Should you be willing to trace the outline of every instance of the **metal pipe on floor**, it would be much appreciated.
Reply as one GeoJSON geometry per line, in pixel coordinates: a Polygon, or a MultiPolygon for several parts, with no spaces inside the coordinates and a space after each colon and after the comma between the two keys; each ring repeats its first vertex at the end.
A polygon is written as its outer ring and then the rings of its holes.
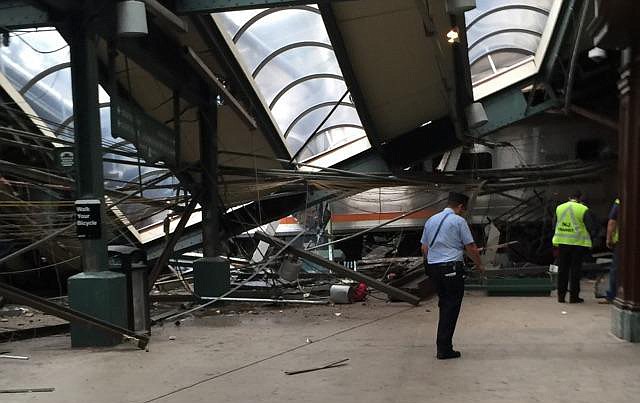
{"type": "Polygon", "coordinates": [[[205,300],[212,300],[232,302],[243,302],[266,303],[282,303],[303,304],[320,305],[324,305],[329,304],[329,300],[299,300],[277,299],[250,298],[240,298],[224,297],[220,298],[216,297],[200,297],[200,299],[205,300]]]}
{"type": "Polygon", "coordinates": [[[135,341],[138,348],[145,349],[149,341],[148,335],[142,335],[100,319],[96,318],[84,313],[61,305],[56,304],[45,299],[6,284],[0,283],[0,295],[5,296],[15,302],[26,305],[43,312],[66,320],[70,322],[77,322],[99,328],[103,330],[120,336],[127,341],[135,341]]]}
{"type": "Polygon", "coordinates": [[[369,286],[387,294],[391,297],[410,303],[414,305],[419,305],[420,299],[414,295],[400,289],[394,287],[358,272],[346,268],[339,264],[335,263],[302,249],[290,245],[279,239],[272,237],[261,232],[256,232],[253,236],[257,239],[268,243],[290,254],[313,263],[324,267],[339,275],[344,276],[353,280],[363,282],[369,286]]]}

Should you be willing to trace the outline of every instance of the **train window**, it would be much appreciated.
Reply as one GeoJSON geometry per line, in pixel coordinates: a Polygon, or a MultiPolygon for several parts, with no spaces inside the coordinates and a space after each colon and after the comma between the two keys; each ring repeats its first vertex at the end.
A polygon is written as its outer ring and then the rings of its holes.
{"type": "Polygon", "coordinates": [[[492,155],[487,152],[482,152],[480,153],[462,153],[459,161],[457,166],[457,170],[485,169],[491,169],[493,165],[492,164],[492,155]]]}

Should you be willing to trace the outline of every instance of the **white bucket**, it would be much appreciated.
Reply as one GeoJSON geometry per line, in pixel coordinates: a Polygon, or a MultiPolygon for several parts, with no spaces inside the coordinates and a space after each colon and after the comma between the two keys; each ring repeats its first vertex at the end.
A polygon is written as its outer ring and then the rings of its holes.
{"type": "Polygon", "coordinates": [[[348,304],[352,303],[353,295],[353,290],[351,286],[345,285],[332,285],[330,288],[330,301],[336,304],[348,304]]]}

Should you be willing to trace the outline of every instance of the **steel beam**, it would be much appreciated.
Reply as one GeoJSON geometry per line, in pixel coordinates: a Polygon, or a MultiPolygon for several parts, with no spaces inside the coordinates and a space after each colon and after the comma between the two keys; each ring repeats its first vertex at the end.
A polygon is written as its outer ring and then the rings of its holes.
{"type": "Polygon", "coordinates": [[[33,5],[26,1],[20,0],[0,0],[0,28],[6,30],[11,30],[24,28],[41,27],[51,25],[49,13],[41,8],[33,5]]]}
{"type": "Polygon", "coordinates": [[[118,41],[117,48],[155,78],[171,89],[179,92],[182,98],[193,104],[200,104],[206,101],[202,95],[203,80],[197,75],[192,67],[187,63],[185,55],[181,50],[181,46],[150,22],[149,27],[149,35],[142,38],[129,38],[125,41],[118,41]]]}
{"type": "Polygon", "coordinates": [[[513,87],[493,95],[483,100],[483,105],[487,113],[488,123],[472,131],[473,135],[478,136],[483,136],[514,123],[542,112],[550,108],[555,107],[560,105],[560,101],[556,99],[550,99],[533,106],[528,106],[524,95],[519,87],[513,87]]]}
{"type": "Polygon", "coordinates": [[[423,161],[428,158],[445,152],[462,145],[461,140],[457,137],[453,121],[448,117],[433,121],[429,125],[424,125],[401,135],[386,143],[382,148],[382,154],[386,162],[394,169],[404,168],[423,161]]]}
{"type": "Polygon", "coordinates": [[[68,12],[74,10],[78,10],[82,8],[83,4],[83,0],[28,0],[27,2],[35,5],[40,7],[44,7],[51,11],[58,12],[68,12]]]}
{"type": "Polygon", "coordinates": [[[215,75],[206,64],[196,53],[193,49],[188,47],[184,49],[188,62],[192,67],[202,78],[202,79],[210,84],[216,92],[220,92],[226,101],[231,105],[250,128],[251,129],[257,129],[257,125],[255,120],[244,107],[230,92],[226,87],[215,75]]]}
{"type": "Polygon", "coordinates": [[[165,20],[171,24],[174,29],[181,33],[185,33],[188,32],[188,25],[184,21],[174,14],[162,4],[156,0],[142,0],[147,6],[150,13],[155,15],[165,20]]]}
{"type": "Polygon", "coordinates": [[[175,6],[175,12],[178,14],[204,14],[228,11],[232,11],[252,9],[306,5],[312,3],[316,3],[320,5],[338,1],[353,1],[351,0],[317,0],[311,2],[307,0],[230,0],[177,0],[175,6]]]}
{"type": "Polygon", "coordinates": [[[287,243],[279,239],[267,235],[261,232],[257,232],[254,236],[260,240],[268,243],[277,248],[284,248],[286,252],[303,259],[326,268],[339,275],[344,276],[353,280],[363,282],[369,286],[378,290],[386,293],[389,297],[398,299],[415,305],[419,305],[420,299],[414,295],[394,287],[358,272],[348,269],[336,263],[323,258],[319,256],[293,246],[287,246],[287,243]]]}
{"type": "Polygon", "coordinates": [[[368,108],[366,104],[365,99],[355,73],[341,32],[330,2],[321,2],[319,8],[328,34],[332,44],[346,84],[361,121],[366,132],[370,142],[375,149],[380,149],[381,141],[368,108]]]}
{"type": "Polygon", "coordinates": [[[560,51],[569,26],[571,22],[574,11],[576,0],[569,0],[563,7],[563,12],[561,22],[559,18],[554,30],[554,34],[552,44],[548,50],[543,63],[543,67],[541,69],[544,82],[549,82],[556,66],[556,63],[560,55],[560,51]]]}
{"type": "MultiPolygon", "coordinates": [[[[266,224],[295,212],[302,210],[306,207],[312,207],[320,203],[331,199],[341,193],[337,191],[319,191],[307,197],[306,193],[253,202],[248,205],[225,214],[221,216],[221,231],[220,240],[236,236],[260,225],[266,224]],[[258,217],[262,218],[262,223],[256,223],[258,217]]],[[[174,250],[177,255],[200,248],[203,243],[201,224],[186,229],[184,233],[176,243],[174,250]]],[[[149,261],[157,259],[162,254],[162,246],[157,243],[147,246],[149,261]]]]}
{"type": "Polygon", "coordinates": [[[163,246],[162,251],[152,270],[150,272],[148,278],[148,289],[151,290],[158,276],[169,260],[179,239],[182,235],[187,223],[199,201],[200,197],[200,194],[193,196],[191,200],[185,209],[177,226],[173,232],[168,238],[163,246]]]}
{"type": "Polygon", "coordinates": [[[121,337],[126,340],[135,340],[140,349],[145,349],[149,341],[149,337],[145,335],[139,335],[131,331],[86,314],[76,310],[53,303],[43,298],[31,294],[24,291],[0,282],[0,295],[10,298],[13,302],[23,304],[48,314],[73,322],[90,325],[121,337]]]}
{"type": "MultiPolygon", "coordinates": [[[[72,39],[70,43],[73,108],[75,119],[74,126],[77,168],[76,173],[77,179],[76,198],[81,199],[96,199],[100,201],[101,222],[106,223],[104,200],[104,187],[100,122],[98,103],[98,60],[96,52],[97,36],[90,31],[86,21],[79,15],[73,16],[72,39]]],[[[80,241],[82,246],[82,266],[84,272],[95,272],[107,269],[107,250],[105,241],[106,225],[102,224],[101,235],[98,239],[84,239],[80,241]]]]}
{"type": "Polygon", "coordinates": [[[202,178],[203,194],[201,198],[202,214],[203,258],[212,258],[218,256],[219,248],[220,217],[218,205],[218,178],[219,174],[218,159],[218,108],[215,93],[210,93],[210,101],[208,105],[204,105],[199,108],[200,162],[203,172],[202,178]]]}
{"type": "Polygon", "coordinates": [[[237,88],[236,95],[242,95],[246,105],[255,117],[257,123],[264,134],[275,154],[279,158],[289,160],[291,156],[280,133],[270,115],[263,105],[254,87],[250,81],[236,57],[227,44],[222,33],[213,21],[210,15],[204,16],[192,16],[192,22],[198,31],[216,59],[220,61],[229,75],[230,81],[229,88],[237,88]]]}

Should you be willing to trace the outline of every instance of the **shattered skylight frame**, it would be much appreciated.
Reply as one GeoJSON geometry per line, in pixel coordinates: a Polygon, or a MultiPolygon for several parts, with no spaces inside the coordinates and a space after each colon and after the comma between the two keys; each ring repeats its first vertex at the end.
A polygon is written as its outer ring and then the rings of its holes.
{"type": "Polygon", "coordinates": [[[543,61],[562,7],[563,0],[477,0],[476,8],[465,13],[466,30],[469,53],[469,60],[475,101],[503,89],[537,73],[543,61]]]}
{"type": "MultiPolygon", "coordinates": [[[[0,84],[10,87],[19,99],[14,102],[28,116],[44,135],[57,138],[66,142],[74,142],[74,122],[70,59],[70,50],[66,41],[54,27],[37,28],[10,32],[9,45],[0,47],[0,84]]],[[[132,165],[137,163],[137,158],[108,152],[110,150],[136,154],[135,146],[129,142],[114,138],[111,133],[110,97],[100,85],[99,92],[100,123],[103,147],[105,151],[103,157],[110,160],[103,163],[105,189],[116,190],[138,182],[142,176],[145,180],[168,173],[167,169],[132,165]]],[[[169,212],[165,211],[155,214],[142,204],[128,203],[112,208],[113,213],[139,242],[146,242],[164,235],[155,231],[147,234],[148,230],[157,227],[169,212]]],[[[145,190],[142,195],[147,199],[163,199],[176,196],[176,191],[170,187],[178,187],[179,180],[172,176],[157,184],[157,188],[145,190]]]]}
{"type": "Polygon", "coordinates": [[[369,149],[371,146],[352,100],[319,10],[315,5],[298,6],[228,12],[212,14],[213,19],[220,29],[270,115],[290,154],[295,160],[309,162],[321,166],[329,166],[369,149]]]}

